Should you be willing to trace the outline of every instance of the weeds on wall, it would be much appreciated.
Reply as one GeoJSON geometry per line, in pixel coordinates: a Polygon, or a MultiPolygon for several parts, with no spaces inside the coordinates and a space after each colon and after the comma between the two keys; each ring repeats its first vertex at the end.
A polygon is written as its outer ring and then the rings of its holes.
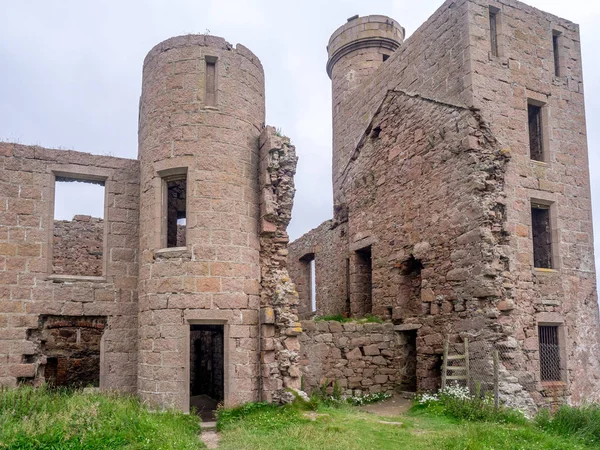
{"type": "Polygon", "coordinates": [[[314,318],[314,322],[323,321],[336,321],[342,323],[382,323],[384,322],[380,317],[368,314],[363,317],[358,318],[354,317],[346,317],[340,314],[335,314],[337,315],[318,316],[314,318]]]}

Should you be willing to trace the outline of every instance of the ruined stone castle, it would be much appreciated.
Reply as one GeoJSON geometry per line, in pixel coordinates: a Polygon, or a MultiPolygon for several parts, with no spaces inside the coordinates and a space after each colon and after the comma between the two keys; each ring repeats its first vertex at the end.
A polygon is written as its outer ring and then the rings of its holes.
{"type": "Polygon", "coordinates": [[[139,152],[137,161],[7,143],[0,143],[0,385],[34,384],[85,385],[136,393],[144,400],[159,407],[173,406],[183,410],[259,400],[286,401],[292,389],[310,391],[333,380],[347,393],[429,390],[439,387],[444,340],[457,347],[468,338],[473,353],[494,346],[502,349],[502,400],[519,405],[600,400],[600,332],[593,251],[592,223],[579,34],[577,25],[513,0],[448,0],[408,39],[399,23],[385,16],[352,17],[331,36],[326,70],[332,81],[334,217],[290,244],[286,231],[294,200],[295,146],[265,123],[264,74],[259,60],[249,49],[210,35],[188,35],[169,39],[152,48],[144,61],[139,120],[139,152]],[[82,182],[103,188],[104,214],[101,218],[79,215],[68,221],[54,219],[56,185],[82,182]],[[356,318],[375,316],[384,322],[313,320],[331,314],[356,318]]]}

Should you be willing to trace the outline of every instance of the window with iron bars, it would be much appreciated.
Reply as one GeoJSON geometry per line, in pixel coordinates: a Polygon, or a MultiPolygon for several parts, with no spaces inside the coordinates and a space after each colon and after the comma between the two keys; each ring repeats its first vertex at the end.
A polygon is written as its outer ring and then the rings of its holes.
{"type": "Polygon", "coordinates": [[[541,381],[562,381],[561,371],[560,352],[558,326],[551,326],[545,325],[538,327],[540,359],[540,371],[541,381]]]}

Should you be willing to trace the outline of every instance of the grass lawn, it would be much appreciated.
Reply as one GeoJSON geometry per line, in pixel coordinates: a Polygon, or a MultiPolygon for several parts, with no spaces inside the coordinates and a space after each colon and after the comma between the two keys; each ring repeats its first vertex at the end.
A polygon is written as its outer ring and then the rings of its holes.
{"type": "Polygon", "coordinates": [[[221,424],[221,437],[219,448],[232,450],[313,449],[415,449],[492,449],[497,450],[512,449],[588,449],[597,447],[587,446],[575,438],[564,438],[541,430],[534,425],[519,425],[458,421],[447,417],[432,415],[425,411],[412,411],[404,415],[395,417],[381,417],[359,411],[356,407],[345,406],[341,408],[320,407],[315,422],[302,415],[302,411],[270,408],[251,412],[244,417],[221,424]],[[402,426],[380,423],[379,421],[402,422],[402,426]]]}
{"type": "MultiPolygon", "coordinates": [[[[317,402],[304,405],[317,407],[316,411],[262,404],[250,404],[222,411],[219,418],[220,448],[233,450],[366,449],[487,449],[491,450],[520,449],[597,449],[600,435],[600,407],[562,408],[553,418],[547,415],[536,422],[519,421],[508,423],[500,417],[502,423],[453,419],[446,415],[442,407],[432,408],[420,406],[403,415],[395,417],[382,417],[362,411],[345,403],[336,408],[317,402]]],[[[151,412],[135,398],[106,394],[84,394],[80,391],[55,391],[23,387],[15,390],[0,390],[0,450],[80,450],[113,449],[184,450],[205,448],[200,439],[200,426],[198,417],[177,412],[151,412]]]]}
{"type": "Polygon", "coordinates": [[[115,449],[182,450],[204,448],[199,436],[199,422],[196,417],[174,412],[153,413],[149,411],[135,398],[104,394],[84,394],[80,391],[70,392],[23,387],[16,390],[0,391],[0,450],[78,450],[115,449]]]}

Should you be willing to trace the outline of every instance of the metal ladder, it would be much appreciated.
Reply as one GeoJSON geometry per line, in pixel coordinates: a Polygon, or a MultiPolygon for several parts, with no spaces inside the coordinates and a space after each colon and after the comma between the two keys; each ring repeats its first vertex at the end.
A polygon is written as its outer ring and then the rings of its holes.
{"type": "Polygon", "coordinates": [[[443,389],[445,388],[448,380],[465,380],[466,387],[469,387],[469,347],[467,338],[464,339],[464,354],[455,354],[449,355],[449,335],[447,335],[444,344],[441,387],[443,389]],[[448,362],[453,360],[464,360],[464,365],[449,365],[448,362]],[[454,372],[458,372],[458,374],[454,374],[454,372]]]}

